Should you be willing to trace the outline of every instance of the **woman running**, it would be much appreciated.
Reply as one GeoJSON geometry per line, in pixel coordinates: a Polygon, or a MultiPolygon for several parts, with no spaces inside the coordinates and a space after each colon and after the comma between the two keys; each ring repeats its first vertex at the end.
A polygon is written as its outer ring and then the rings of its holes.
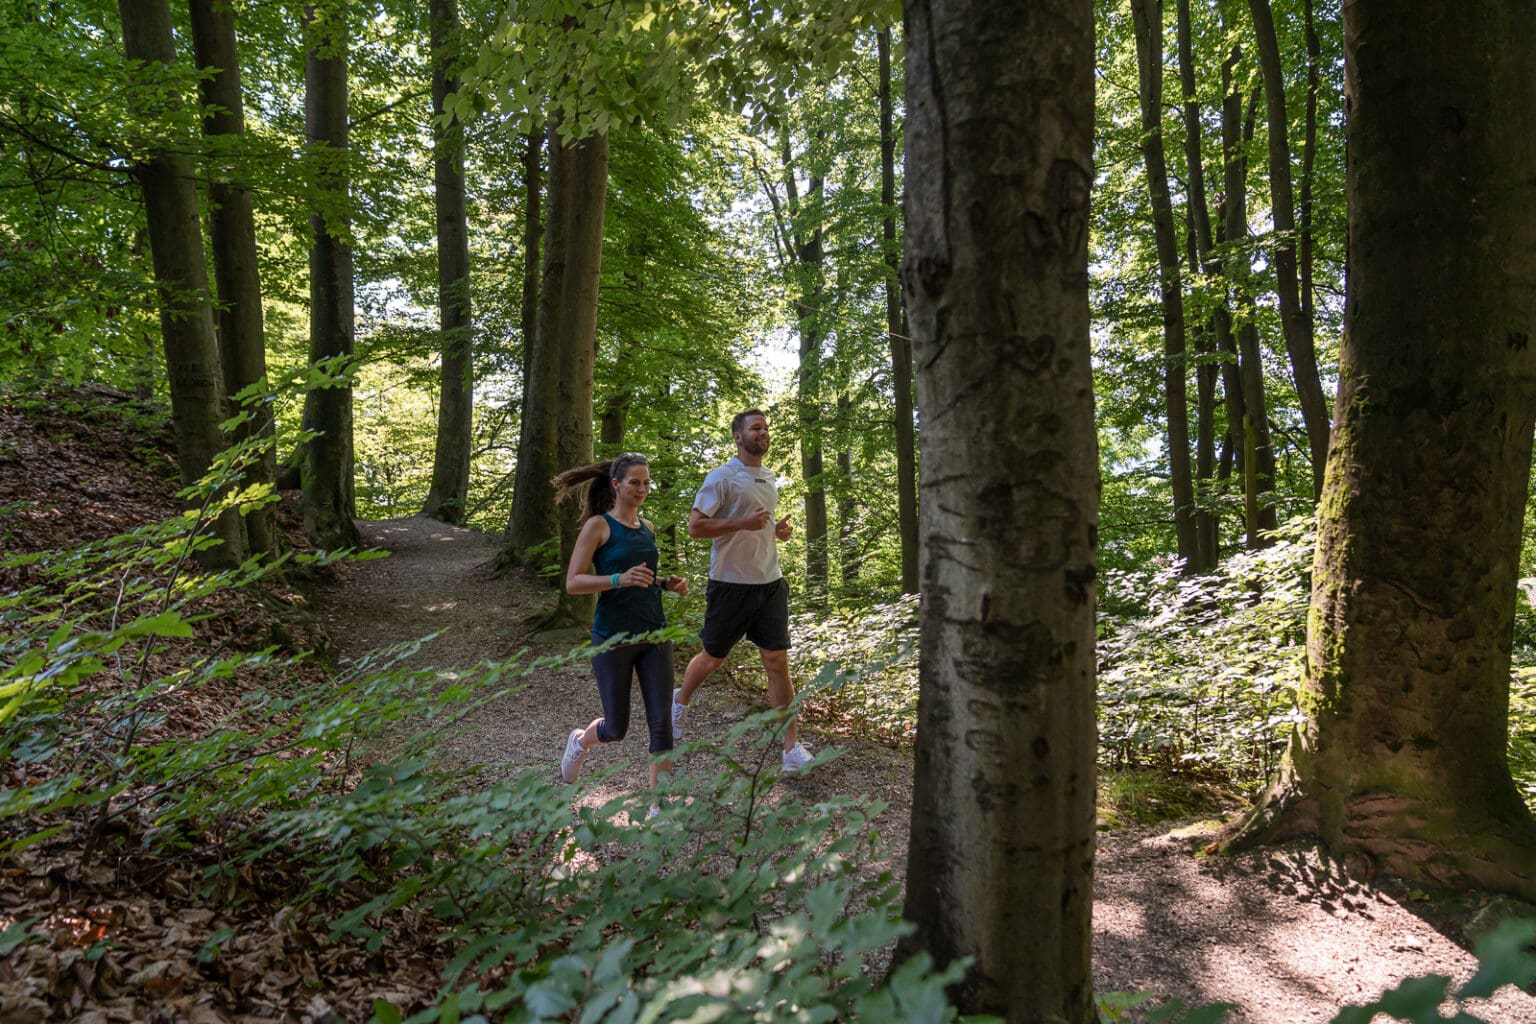
{"type": "MultiPolygon", "coordinates": [[[[638,514],[652,487],[646,457],[628,452],[612,460],[571,469],[554,478],[558,500],[577,487],[588,482],[583,508],[584,521],[574,546],[565,581],[569,594],[599,594],[592,626],[592,642],[595,647],[612,637],[647,634],[665,627],[661,590],[687,595],[687,580],[674,574],[659,582],[656,574],[659,558],[653,526],[638,514]]],[[[561,776],[567,784],[576,780],[586,754],[594,744],[620,741],[629,729],[632,680],[638,677],[650,738],[650,752],[654,755],[673,749],[670,704],[674,673],[672,643],[621,643],[594,656],[592,664],[603,712],[584,729],[571,730],[561,763],[561,776]]],[[[662,771],[670,770],[670,761],[652,759],[649,780],[654,788],[662,771]]]]}

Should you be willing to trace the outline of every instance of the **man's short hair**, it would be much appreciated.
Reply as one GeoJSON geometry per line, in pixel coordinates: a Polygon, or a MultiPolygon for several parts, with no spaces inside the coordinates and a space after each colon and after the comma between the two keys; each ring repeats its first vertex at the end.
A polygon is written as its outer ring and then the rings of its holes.
{"type": "Polygon", "coordinates": [[[766,421],[766,414],[758,409],[754,408],[740,412],[734,416],[731,422],[731,433],[733,437],[737,434],[741,432],[743,424],[749,417],[756,416],[762,416],[766,421]]]}

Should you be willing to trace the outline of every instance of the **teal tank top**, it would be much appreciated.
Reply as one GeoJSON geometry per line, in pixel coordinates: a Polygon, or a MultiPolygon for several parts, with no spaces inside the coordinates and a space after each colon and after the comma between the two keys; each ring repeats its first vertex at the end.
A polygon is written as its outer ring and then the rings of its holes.
{"type": "MultiPolygon", "coordinates": [[[[593,637],[602,639],[621,634],[641,634],[664,628],[665,620],[661,599],[661,582],[659,578],[650,588],[624,587],[600,592],[592,626],[593,637]]],[[[593,555],[594,573],[604,576],[621,573],[643,562],[655,573],[659,564],[659,553],[654,536],[643,524],[637,528],[628,526],[605,513],[611,536],[593,555]]]]}

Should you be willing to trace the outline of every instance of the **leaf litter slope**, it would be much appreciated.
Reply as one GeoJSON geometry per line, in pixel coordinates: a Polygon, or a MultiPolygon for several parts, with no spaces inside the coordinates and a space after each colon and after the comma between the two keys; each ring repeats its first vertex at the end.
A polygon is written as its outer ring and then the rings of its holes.
{"type": "MultiPolygon", "coordinates": [[[[1437,973],[1465,981],[1477,966],[1467,952],[1382,887],[1361,884],[1309,845],[1297,844],[1216,861],[1195,856],[1200,835],[1141,829],[1098,834],[1094,953],[1098,991],[1152,990],[1159,999],[1232,1003],[1231,1024],[1306,1024],[1329,1021],[1341,1005],[1367,1002],[1406,977],[1437,973]]],[[[496,538],[419,517],[361,524],[365,543],[391,552],[391,557],[348,566],[339,582],[317,596],[317,607],[342,658],[434,633],[440,634],[413,657],[417,663],[452,674],[529,647],[534,654],[554,653],[580,643],[579,633],[542,646],[530,623],[550,602],[549,591],[524,576],[493,572],[496,538]]],[[[514,695],[482,708],[445,740],[445,757],[497,777],[528,770],[554,774],[569,731],[590,721],[600,711],[589,672],[581,663],[536,674],[514,695]]],[[[904,872],[911,785],[911,753],[841,738],[842,756],[794,785],[805,800],[838,793],[870,794],[889,803],[874,823],[887,844],[887,856],[871,869],[904,872]]],[[[636,699],[627,740],[593,749],[583,772],[618,768],[578,798],[593,807],[645,785],[644,713],[636,699]]],[[[691,736],[723,735],[730,725],[753,711],[754,685],[743,692],[714,681],[702,691],[690,716],[691,736]]],[[[1529,1024],[1536,1019],[1536,998],[1508,989],[1475,1011],[1491,1024],[1529,1024]]],[[[708,771],[709,753],[692,753],[684,771],[708,771]]],[[[823,736],[811,721],[805,731],[814,746],[823,736]]],[[[691,650],[679,650],[680,668],[691,650]]]]}

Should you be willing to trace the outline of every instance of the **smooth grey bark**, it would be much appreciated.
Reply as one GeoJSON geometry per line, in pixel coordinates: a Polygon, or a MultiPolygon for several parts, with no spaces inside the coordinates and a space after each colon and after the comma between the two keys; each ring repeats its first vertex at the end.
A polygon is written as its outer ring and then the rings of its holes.
{"type": "Polygon", "coordinates": [[[1170,480],[1177,550],[1187,572],[1199,571],[1201,565],[1189,440],[1186,358],[1187,342],[1177,233],[1168,181],[1163,132],[1163,44],[1160,0],[1131,0],[1137,47],[1142,128],[1141,146],[1146,166],[1152,222],[1158,259],[1163,341],[1163,372],[1170,480]]]}
{"type": "Polygon", "coordinates": [[[1289,127],[1280,52],[1269,0],[1248,0],[1267,105],[1269,170],[1275,283],[1285,345],[1308,438],[1315,498],[1321,494],[1330,425],[1316,359],[1314,326],[1302,299],[1297,257],[1298,245],[1292,178],[1289,127]]]}
{"type": "Polygon", "coordinates": [[[1305,831],[1386,873],[1448,886],[1496,889],[1536,900],[1536,825],[1510,778],[1507,757],[1510,660],[1536,405],[1536,308],[1530,296],[1536,266],[1536,79],[1529,74],[1529,55],[1536,50],[1536,8],[1490,0],[1429,0],[1406,7],[1388,0],[1355,0],[1344,7],[1345,72],[1350,100],[1347,187],[1351,260],[1334,432],[1319,515],[1302,705],[1307,717],[1292,739],[1281,771],[1248,821],[1245,838],[1278,839],[1305,831]]]}
{"type": "Polygon", "coordinates": [[[434,187],[438,257],[438,279],[441,344],[440,387],[433,475],[422,513],[448,523],[463,523],[467,503],[473,427],[473,369],[474,333],[471,305],[470,256],[464,170],[464,134],[462,124],[441,125],[447,95],[459,91],[460,79],[453,69],[460,37],[457,0],[429,0],[430,42],[433,63],[434,187]]]}
{"type": "MultiPolygon", "coordinates": [[[[608,186],[609,138],[601,133],[572,144],[571,183],[565,237],[567,251],[561,301],[559,347],[557,460],[561,468],[582,465],[593,461],[594,403],[593,387],[597,347],[597,325],[604,211],[608,186]]],[[[580,507],[573,500],[560,507],[560,565],[568,564],[581,523],[580,507]]],[[[560,589],[559,616],[577,625],[591,622],[597,595],[571,595],[560,589]]]]}
{"type": "MultiPolygon", "coordinates": [[[[190,158],[170,150],[154,151],[132,169],[144,196],[152,263],[159,296],[159,314],[181,483],[191,487],[207,473],[227,441],[219,425],[224,421],[226,400],[213,311],[209,292],[196,185],[190,158]]],[[[176,63],[170,8],[166,0],[119,0],[125,54],[130,60],[145,62],[145,71],[176,63]]],[[[246,556],[245,532],[237,514],[227,512],[211,526],[221,543],[200,553],[199,560],[211,567],[237,566],[246,556]]]]}
{"type": "Polygon", "coordinates": [[[547,208],[535,331],[525,335],[525,374],[513,504],[498,566],[551,564],[555,556],[549,545],[558,545],[559,529],[552,480],[558,471],[559,343],[567,252],[566,238],[572,173],[572,152],[553,125],[548,129],[548,164],[547,208]]]}
{"type": "MultiPolygon", "coordinates": [[[[233,408],[235,396],[266,378],[263,309],[251,191],[237,180],[232,152],[215,153],[209,186],[210,234],[215,288],[219,304],[216,321],[225,394],[233,408]]],[[[190,21],[197,66],[209,74],[199,83],[204,107],[203,133],[214,143],[228,145],[244,136],[243,103],[234,10],[225,0],[189,0],[190,21]]],[[[276,473],[272,403],[259,400],[244,407],[252,417],[235,429],[232,439],[237,443],[260,437],[264,446],[253,454],[242,481],[249,486],[273,485],[276,473]]],[[[242,518],[249,552],[275,556],[279,547],[273,505],[249,510],[242,518]]]]}
{"type": "MultiPolygon", "coordinates": [[[[348,144],[347,29],[344,14],[333,10],[316,19],[316,7],[305,8],[305,120],[308,146],[319,167],[320,202],[309,216],[313,237],[310,253],[310,365],[323,364],[349,371],[354,349],[354,293],[353,264],[346,213],[350,178],[345,166],[348,144]]],[[[349,381],[311,389],[306,397],[304,426],[319,433],[307,446],[300,507],[306,534],[322,549],[354,547],[360,539],[355,523],[352,389],[349,381]]]]}
{"type": "Polygon", "coordinates": [[[1010,1021],[1085,1024],[1096,1021],[1090,965],[1095,769],[1094,619],[1099,479],[1090,362],[1087,248],[1092,171],[1094,33],[1090,0],[909,2],[905,4],[908,121],[903,282],[913,330],[923,424],[921,682],[905,911],[916,931],[898,947],[903,955],[926,949],[940,964],[974,956],[974,966],[951,992],[961,1012],[998,1014],[1010,1021]]]}
{"type": "Polygon", "coordinates": [[[885,284],[886,324],[892,370],[894,440],[897,468],[897,501],[901,559],[901,585],[904,593],[916,594],[919,586],[919,538],[912,346],[899,281],[900,248],[897,242],[896,222],[895,165],[896,136],[893,113],[890,30],[877,32],[877,56],[879,67],[878,99],[880,112],[882,236],[887,272],[885,284]]]}

